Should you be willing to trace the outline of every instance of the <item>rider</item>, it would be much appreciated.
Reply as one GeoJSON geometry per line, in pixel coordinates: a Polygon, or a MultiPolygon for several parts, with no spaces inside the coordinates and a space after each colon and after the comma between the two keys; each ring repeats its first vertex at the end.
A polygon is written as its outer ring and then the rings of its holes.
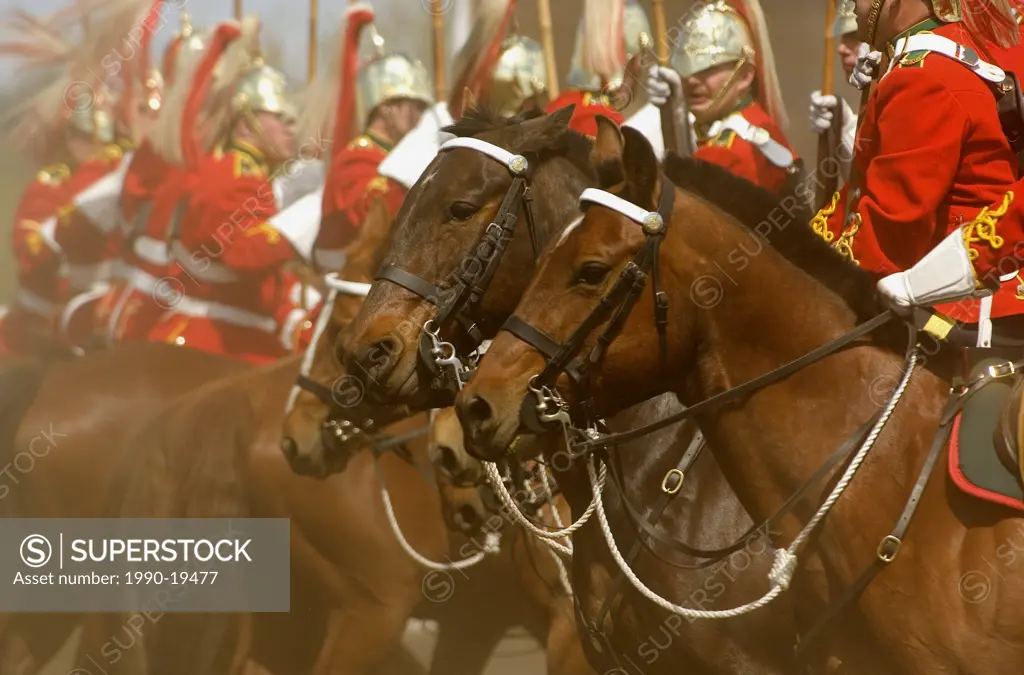
{"type": "Polygon", "coordinates": [[[621,111],[630,103],[631,92],[629,87],[624,85],[630,67],[639,62],[637,57],[652,44],[652,33],[649,21],[638,0],[586,0],[583,13],[578,28],[570,70],[567,80],[569,87],[546,107],[545,112],[550,113],[570,105],[576,104],[569,127],[587,136],[595,137],[597,132],[597,116],[602,115],[621,125],[626,120],[621,111]]]}
{"type": "MultiPolygon", "coordinates": [[[[884,51],[889,63],[880,73],[863,114],[857,136],[850,181],[812,221],[813,229],[843,255],[878,276],[894,275],[880,283],[881,293],[898,306],[945,299],[975,280],[971,266],[963,261],[983,260],[1002,245],[1004,239],[994,231],[1013,198],[1008,191],[1018,175],[1017,156],[1007,140],[995,102],[1005,71],[1024,73],[1024,48],[1018,46],[1019,30],[1007,0],[919,0],[901,5],[900,12],[880,11],[885,0],[858,3],[858,24],[865,40],[875,52],[861,62],[880,62],[884,51]]],[[[993,318],[1023,313],[1024,302],[1009,284],[996,293],[990,304],[993,318]]],[[[982,318],[978,301],[967,300],[939,308],[955,320],[976,323],[982,318]]]]}
{"type": "Polygon", "coordinates": [[[751,182],[776,192],[781,191],[797,168],[795,153],[783,133],[786,122],[773,56],[761,8],[757,0],[715,0],[700,6],[684,24],[681,40],[673,56],[674,69],[658,66],[651,67],[646,84],[649,100],[659,106],[665,105],[670,95],[685,96],[698,143],[694,157],[721,165],[751,182]]]}
{"type": "Polygon", "coordinates": [[[344,249],[355,237],[373,198],[382,198],[394,218],[407,192],[398,182],[378,174],[378,167],[398,141],[416,126],[426,108],[434,104],[429,73],[421,63],[401,53],[385,53],[383,40],[373,28],[374,57],[359,69],[358,64],[359,40],[363,29],[372,23],[376,15],[366,5],[349,8],[342,57],[342,85],[339,94],[330,166],[322,204],[321,224],[314,251],[316,264],[325,271],[338,271],[344,264],[344,249]],[[361,109],[357,119],[355,84],[357,79],[361,109]],[[357,122],[362,131],[356,135],[357,122]]]}
{"type": "MultiPolygon", "coordinates": [[[[831,128],[835,109],[842,102],[842,119],[841,142],[844,150],[837,153],[840,164],[840,171],[845,181],[848,177],[857,125],[857,115],[846,101],[834,95],[823,95],[819,89],[811,93],[810,120],[812,129],[819,134],[825,133],[831,128]]],[[[837,0],[836,18],[831,29],[831,37],[837,41],[837,51],[847,78],[852,77],[862,43],[857,34],[857,20],[854,0],[837,0]]]]}
{"type": "Polygon", "coordinates": [[[295,115],[284,75],[264,63],[258,52],[259,21],[252,17],[243,22],[241,37],[231,44],[232,54],[219,58],[227,43],[216,36],[195,75],[181,130],[195,131],[199,108],[218,67],[218,87],[224,91],[210,91],[206,101],[211,103],[201,136],[217,143],[212,152],[204,154],[201,140],[184,138],[182,147],[193,188],[181,202],[181,213],[171,234],[170,251],[181,270],[179,291],[181,295],[150,333],[150,339],[236,357],[252,363],[266,363],[286,354],[278,335],[277,301],[283,281],[282,266],[299,257],[293,244],[267,221],[278,209],[274,186],[275,175],[295,153],[294,125],[295,115]],[[241,64],[238,72],[226,72],[229,63],[241,64]]]}
{"type": "MultiPolygon", "coordinates": [[[[167,306],[159,304],[158,279],[165,279],[164,284],[172,284],[179,267],[170,264],[166,241],[167,219],[149,218],[154,213],[158,194],[177,185],[180,166],[170,161],[157,149],[152,135],[166,131],[158,126],[161,119],[175,125],[180,124],[183,90],[187,92],[192,68],[206,47],[207,37],[194,29],[189,16],[181,12],[181,27],[164,50],[160,71],[151,70],[143,83],[146,92],[145,103],[147,114],[156,118],[134,154],[126,172],[120,200],[122,246],[120,251],[127,284],[117,299],[107,326],[108,342],[143,341],[167,306]]],[[[148,55],[148,45],[143,45],[141,54],[148,55]]]]}
{"type": "MultiPolygon", "coordinates": [[[[99,55],[109,53],[109,40],[121,40],[124,36],[91,33],[88,44],[70,45],[59,37],[66,33],[65,27],[57,25],[61,15],[53,16],[54,25],[40,31],[41,22],[24,15],[33,28],[20,32],[21,42],[3,44],[4,53],[25,56],[30,68],[34,59],[40,64],[60,63],[64,69],[52,83],[20,107],[20,122],[14,130],[14,141],[51,164],[41,170],[25,191],[16,210],[12,240],[18,266],[18,289],[12,307],[0,324],[0,352],[31,353],[51,342],[60,305],[66,298],[67,278],[62,278],[61,271],[66,261],[59,242],[62,236],[57,223],[66,222],[72,200],[114,167],[124,151],[115,143],[114,120],[109,99],[92,83],[80,79],[83,72],[93,70],[99,55]]],[[[110,25],[123,25],[120,14],[107,14],[110,25]]],[[[132,4],[126,4],[121,9],[130,14],[138,9],[132,4]]]]}

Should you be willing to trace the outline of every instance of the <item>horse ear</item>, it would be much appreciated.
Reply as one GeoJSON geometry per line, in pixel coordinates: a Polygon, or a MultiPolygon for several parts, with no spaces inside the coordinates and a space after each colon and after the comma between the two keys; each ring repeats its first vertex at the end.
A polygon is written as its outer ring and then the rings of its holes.
{"type": "Polygon", "coordinates": [[[649,200],[649,205],[656,208],[658,203],[660,189],[659,172],[659,164],[651,144],[641,132],[631,127],[623,127],[622,132],[624,143],[622,158],[626,179],[639,199],[649,200]]]}
{"type": "Polygon", "coordinates": [[[621,130],[613,121],[602,115],[596,116],[597,132],[590,156],[591,163],[597,172],[600,186],[605,189],[622,182],[625,176],[623,160],[624,146],[624,138],[621,130]]]}
{"type": "Polygon", "coordinates": [[[463,95],[462,106],[462,110],[477,109],[478,103],[476,96],[469,87],[465,87],[463,95]]]}
{"type": "Polygon", "coordinates": [[[557,150],[562,147],[568,137],[570,120],[575,106],[570,105],[543,116],[523,122],[520,128],[520,142],[516,144],[516,150],[521,153],[538,152],[546,150],[557,150]]]}

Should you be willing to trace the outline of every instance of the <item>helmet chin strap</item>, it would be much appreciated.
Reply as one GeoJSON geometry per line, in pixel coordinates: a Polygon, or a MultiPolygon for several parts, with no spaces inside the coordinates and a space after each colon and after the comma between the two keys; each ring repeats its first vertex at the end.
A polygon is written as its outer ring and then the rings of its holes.
{"type": "Polygon", "coordinates": [[[241,118],[260,141],[263,148],[260,148],[267,154],[267,158],[273,164],[275,164],[286,161],[288,158],[278,145],[270,138],[253,112],[250,108],[246,107],[241,111],[241,118]]]}
{"type": "Polygon", "coordinates": [[[873,0],[869,13],[867,26],[866,41],[871,49],[875,48],[874,42],[877,34],[877,24],[881,9],[885,3],[885,0],[873,0]]]}
{"type": "Polygon", "coordinates": [[[748,62],[748,57],[745,53],[737,62],[729,77],[713,96],[707,109],[715,109],[720,105],[735,83],[740,73],[741,68],[748,62]]]}

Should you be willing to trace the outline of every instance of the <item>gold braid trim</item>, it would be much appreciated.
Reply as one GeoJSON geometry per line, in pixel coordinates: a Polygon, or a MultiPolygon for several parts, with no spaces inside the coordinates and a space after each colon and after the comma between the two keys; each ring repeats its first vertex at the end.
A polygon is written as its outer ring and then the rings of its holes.
{"type": "Polygon", "coordinates": [[[835,192],[832,197],[830,204],[824,207],[814,216],[810,222],[810,226],[814,232],[824,239],[825,243],[831,243],[835,235],[829,231],[827,227],[827,219],[835,213],[840,197],[840,192],[835,192]]]}
{"type": "Polygon", "coordinates": [[[859,230],[862,223],[862,216],[858,213],[854,215],[853,223],[848,228],[844,230],[840,237],[832,247],[841,255],[849,259],[855,264],[859,265],[859,261],[855,257],[852,250],[853,239],[859,230]]]}
{"type": "Polygon", "coordinates": [[[972,262],[978,258],[979,252],[972,247],[972,243],[986,242],[994,249],[999,250],[1004,245],[1004,238],[998,235],[996,231],[998,221],[1007,211],[1014,198],[1014,192],[1008,191],[1004,196],[1001,204],[996,210],[990,211],[988,207],[983,208],[974,220],[962,227],[962,231],[965,245],[969,252],[969,257],[972,262]]]}

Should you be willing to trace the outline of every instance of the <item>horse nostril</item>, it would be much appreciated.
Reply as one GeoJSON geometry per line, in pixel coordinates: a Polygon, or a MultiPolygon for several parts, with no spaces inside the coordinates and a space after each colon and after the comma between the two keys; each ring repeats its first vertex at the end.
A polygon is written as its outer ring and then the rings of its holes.
{"type": "Polygon", "coordinates": [[[480,396],[474,395],[470,401],[467,410],[472,420],[478,422],[485,422],[491,419],[492,415],[492,409],[488,402],[480,396]]]}
{"type": "Polygon", "coordinates": [[[371,342],[362,352],[358,360],[360,365],[366,372],[382,375],[390,372],[394,368],[396,358],[400,350],[400,343],[396,337],[388,335],[371,342]]]}
{"type": "Polygon", "coordinates": [[[296,457],[298,453],[298,446],[295,440],[290,437],[282,437],[280,444],[280,448],[285,457],[290,461],[296,457]]]}

